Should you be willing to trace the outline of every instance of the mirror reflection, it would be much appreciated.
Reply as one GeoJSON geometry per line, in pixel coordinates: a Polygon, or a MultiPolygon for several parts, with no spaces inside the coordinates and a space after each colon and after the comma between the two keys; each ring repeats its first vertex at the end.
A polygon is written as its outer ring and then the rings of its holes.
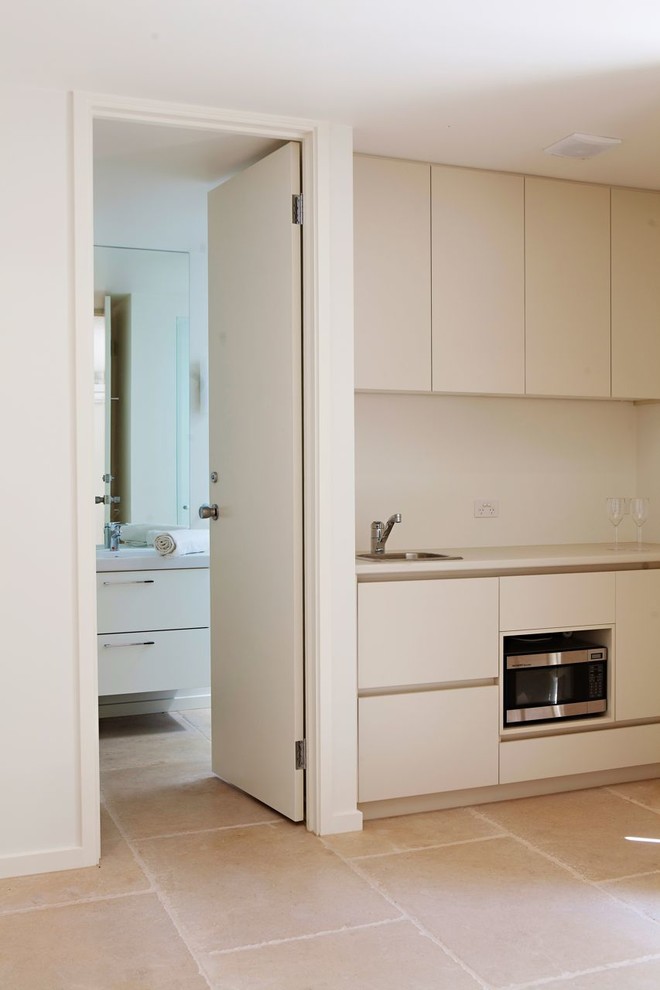
{"type": "Polygon", "coordinates": [[[154,523],[154,527],[189,526],[189,258],[187,253],[96,245],[94,255],[95,478],[97,483],[96,543],[103,544],[103,527],[106,522],[154,523]]]}

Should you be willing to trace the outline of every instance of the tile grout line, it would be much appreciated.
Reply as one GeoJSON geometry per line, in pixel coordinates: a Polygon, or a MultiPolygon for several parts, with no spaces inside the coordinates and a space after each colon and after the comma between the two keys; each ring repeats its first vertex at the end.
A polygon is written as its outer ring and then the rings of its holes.
{"type": "MultiPolygon", "coordinates": [[[[132,897],[138,897],[156,892],[154,886],[151,885],[143,890],[118,892],[113,894],[84,896],[76,899],[39,904],[13,909],[0,909],[0,917],[7,917],[11,915],[27,914],[51,909],[57,909],[81,905],[93,904],[132,897]]],[[[150,883],[149,878],[145,877],[150,883]]]]}
{"type": "Polygon", "coordinates": [[[607,786],[602,788],[613,796],[618,798],[644,810],[652,813],[659,817],[660,817],[660,808],[654,808],[647,805],[632,797],[618,792],[612,786],[607,786]]]}
{"type": "MultiPolygon", "coordinates": [[[[610,890],[599,886],[600,881],[593,880],[580,873],[573,867],[519,835],[510,830],[506,830],[508,837],[519,842],[531,851],[536,853],[568,873],[581,882],[604,894],[621,907],[632,912],[642,919],[652,922],[656,926],[660,925],[658,920],[650,916],[633,904],[618,897],[610,890]]],[[[491,825],[499,824],[492,820],[483,812],[479,811],[475,808],[473,812],[491,825]]]]}
{"type": "Polygon", "coordinates": [[[550,986],[554,983],[592,974],[605,973],[612,970],[625,969],[645,963],[660,960],[660,954],[652,954],[597,967],[592,967],[587,969],[565,972],[555,977],[546,977],[521,984],[510,984],[498,989],[501,990],[532,990],[536,987],[550,986]]]}
{"type": "Polygon", "coordinates": [[[660,875],[660,870],[650,870],[638,873],[626,875],[619,877],[606,878],[598,881],[593,882],[599,884],[613,884],[617,882],[652,876],[660,875]]]}
{"type": "MultiPolygon", "coordinates": [[[[452,950],[426,928],[423,923],[400,905],[394,898],[384,891],[378,883],[370,877],[354,862],[349,860],[336,850],[330,849],[344,864],[363,880],[378,894],[400,913],[401,917],[399,920],[407,920],[417,929],[422,936],[427,938],[435,944],[484,990],[493,990],[492,986],[487,982],[452,950]]],[[[324,839],[320,837],[322,844],[328,848],[324,839]]]]}
{"type": "Polygon", "coordinates": [[[153,888],[153,892],[167,915],[176,931],[198,968],[199,975],[203,978],[209,988],[213,990],[212,985],[200,960],[185,936],[180,926],[173,907],[169,904],[169,899],[157,883],[153,874],[138,851],[113,812],[106,806],[106,810],[112,819],[122,838],[130,850],[136,862],[153,888]]]}
{"type": "Polygon", "coordinates": [[[373,853],[355,856],[345,856],[347,860],[358,862],[380,858],[385,858],[402,854],[422,852],[428,850],[450,848],[456,846],[461,846],[486,841],[491,841],[507,837],[503,831],[499,834],[489,835],[462,840],[456,840],[420,846],[413,846],[402,849],[398,849],[377,853],[373,853]]]}
{"type": "MultiPolygon", "coordinates": [[[[264,826],[269,826],[281,824],[282,819],[271,819],[258,822],[239,823],[235,825],[219,826],[210,828],[194,829],[178,832],[134,837],[135,841],[141,842],[146,842],[198,835],[209,833],[227,832],[242,829],[258,828],[264,826]]],[[[120,814],[114,809],[114,817],[120,814]]]]}
{"type": "Polygon", "coordinates": [[[208,950],[207,955],[214,956],[227,955],[275,946],[312,940],[322,937],[337,934],[342,934],[348,932],[366,930],[390,925],[399,924],[407,919],[400,917],[354,925],[348,925],[333,929],[322,930],[297,936],[292,936],[273,939],[262,942],[242,945],[229,948],[208,950]]]}

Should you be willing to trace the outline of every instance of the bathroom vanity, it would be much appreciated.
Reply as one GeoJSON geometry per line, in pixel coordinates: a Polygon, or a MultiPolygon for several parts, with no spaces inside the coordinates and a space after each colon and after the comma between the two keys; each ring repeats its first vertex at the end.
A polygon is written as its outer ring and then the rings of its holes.
{"type": "Polygon", "coordinates": [[[210,704],[209,578],[208,554],[197,554],[175,557],[161,556],[152,548],[123,548],[116,552],[97,550],[98,678],[99,710],[100,716],[134,714],[183,708],[206,707],[210,704]]]}

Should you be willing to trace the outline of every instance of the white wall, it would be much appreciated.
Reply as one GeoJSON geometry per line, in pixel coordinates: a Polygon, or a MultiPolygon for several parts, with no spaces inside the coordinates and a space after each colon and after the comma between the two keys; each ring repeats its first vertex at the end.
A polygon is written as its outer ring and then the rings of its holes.
{"type": "MultiPolygon", "coordinates": [[[[542,399],[366,394],[356,395],[356,544],[359,549],[369,548],[370,522],[401,511],[404,521],[395,527],[388,545],[393,548],[449,547],[555,543],[600,542],[612,539],[613,530],[604,510],[607,495],[636,495],[636,410],[632,403],[542,399]],[[474,519],[474,499],[499,499],[500,516],[496,519],[474,519]]],[[[634,526],[626,519],[620,528],[620,539],[635,539],[634,526]]],[[[655,419],[655,437],[660,436],[660,418],[655,419]]],[[[656,480],[660,492],[660,472],[656,480]]]]}
{"type": "Polygon", "coordinates": [[[649,517],[643,528],[643,541],[660,542],[660,403],[636,405],[638,452],[638,481],[636,495],[650,498],[649,517]]]}
{"type": "Polygon", "coordinates": [[[190,360],[191,364],[190,481],[191,526],[207,526],[198,519],[196,508],[208,500],[208,415],[207,350],[208,328],[207,297],[208,278],[207,267],[207,183],[181,176],[163,175],[153,166],[137,167],[118,158],[102,161],[95,166],[94,185],[94,239],[96,244],[188,252],[190,259],[190,360]]]}
{"type": "Polygon", "coordinates": [[[0,571],[1,659],[3,703],[0,724],[0,876],[48,867],[54,854],[63,864],[81,843],[80,760],[77,673],[79,663],[76,576],[74,353],[72,262],[70,103],[66,93],[1,89],[0,120],[4,152],[0,157],[0,214],[3,219],[3,256],[0,272],[3,329],[0,338],[0,420],[2,460],[2,567],[0,571]]]}

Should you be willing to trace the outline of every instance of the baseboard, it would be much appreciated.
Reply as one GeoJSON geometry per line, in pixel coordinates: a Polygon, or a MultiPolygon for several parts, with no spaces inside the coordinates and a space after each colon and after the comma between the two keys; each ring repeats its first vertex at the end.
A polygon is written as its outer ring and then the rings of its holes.
{"type": "Polygon", "coordinates": [[[360,810],[341,814],[333,814],[328,821],[323,823],[320,835],[328,835],[341,834],[356,831],[361,831],[363,826],[363,816],[360,810]]]}
{"type": "Polygon", "coordinates": [[[99,718],[143,714],[211,708],[211,698],[210,689],[204,689],[200,692],[188,694],[180,692],[173,692],[163,696],[145,695],[123,696],[108,696],[99,698],[99,718]]]}
{"type": "Polygon", "coordinates": [[[0,879],[13,878],[32,875],[98,866],[98,858],[90,859],[90,853],[79,846],[70,848],[42,851],[37,853],[13,855],[0,858],[0,879]]]}

